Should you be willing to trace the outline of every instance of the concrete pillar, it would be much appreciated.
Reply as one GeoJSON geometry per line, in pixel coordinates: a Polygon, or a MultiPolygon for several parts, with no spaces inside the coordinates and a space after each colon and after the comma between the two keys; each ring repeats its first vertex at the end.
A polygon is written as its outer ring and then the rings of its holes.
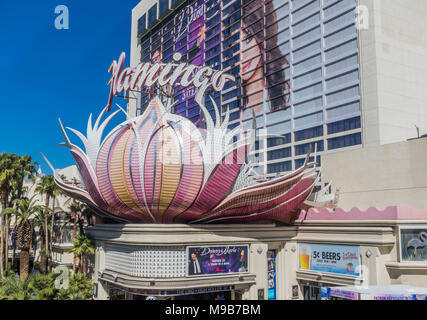
{"type": "Polygon", "coordinates": [[[108,300],[108,284],[100,279],[100,272],[101,272],[106,269],[105,268],[105,256],[104,243],[100,241],[96,241],[95,262],[95,268],[93,278],[94,283],[96,283],[98,287],[97,290],[97,294],[96,299],[99,300],[108,300]]]}
{"type": "Polygon", "coordinates": [[[258,300],[258,289],[264,289],[264,298],[267,299],[268,288],[267,275],[267,255],[268,245],[264,243],[257,243],[250,246],[250,255],[249,264],[250,272],[256,274],[256,284],[251,287],[247,294],[245,293],[244,299],[258,300]]]}
{"type": "MultiPolygon", "coordinates": [[[[297,242],[291,241],[285,244],[283,251],[283,258],[280,260],[283,264],[284,280],[281,284],[283,290],[283,294],[280,299],[288,300],[292,299],[292,286],[299,285],[296,278],[296,273],[298,269],[298,257],[297,242]]],[[[299,300],[302,297],[301,292],[301,286],[298,291],[299,291],[299,300]]]]}

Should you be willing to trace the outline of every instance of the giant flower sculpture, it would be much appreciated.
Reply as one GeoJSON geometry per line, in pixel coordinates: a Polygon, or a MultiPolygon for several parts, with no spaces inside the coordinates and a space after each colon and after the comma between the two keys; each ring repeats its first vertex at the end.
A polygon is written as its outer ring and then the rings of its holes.
{"type": "Polygon", "coordinates": [[[70,128],[83,142],[86,152],[70,142],[65,130],[60,122],[66,142],[60,145],[68,147],[76,162],[81,176],[81,186],[66,184],[46,159],[54,172],[55,181],[68,195],[89,205],[98,215],[122,222],[165,223],[201,223],[240,222],[260,220],[276,220],[288,223],[300,208],[310,206],[325,206],[330,204],[332,200],[331,195],[325,195],[326,187],[315,194],[321,195],[324,201],[321,205],[308,199],[313,197],[313,188],[320,178],[315,163],[310,163],[308,154],[303,166],[287,175],[268,180],[255,179],[251,165],[248,161],[255,130],[245,135],[250,130],[239,127],[228,131],[229,113],[221,121],[219,111],[213,100],[216,122],[212,119],[208,111],[204,106],[200,106],[206,121],[206,129],[199,129],[189,120],[170,112],[170,105],[165,108],[159,99],[154,98],[142,116],[123,122],[102,139],[103,131],[108,123],[120,110],[116,111],[101,123],[105,108],[92,127],[91,115],[89,119],[86,138],[82,133],[70,128]],[[232,139],[240,132],[242,139],[236,142],[232,139]]]}

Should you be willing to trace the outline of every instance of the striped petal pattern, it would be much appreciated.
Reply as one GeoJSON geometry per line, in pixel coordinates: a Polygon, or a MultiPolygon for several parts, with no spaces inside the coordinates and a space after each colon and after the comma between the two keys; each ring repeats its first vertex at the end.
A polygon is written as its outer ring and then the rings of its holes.
{"type": "MultiPolygon", "coordinates": [[[[226,135],[228,117],[224,118],[226,123],[215,124],[216,131],[212,129],[213,121],[209,121],[210,127],[204,133],[186,118],[167,112],[160,100],[155,97],[142,116],[126,121],[115,128],[100,143],[102,132],[98,131],[99,117],[88,139],[74,129],[69,129],[85,139],[85,143],[91,147],[89,155],[70,143],[63,129],[68,146],[77,163],[84,185],[83,189],[69,188],[56,176],[58,185],[71,195],[87,203],[102,216],[112,216],[123,221],[146,223],[182,223],[247,222],[259,220],[276,220],[288,223],[292,216],[312,193],[314,186],[319,178],[319,174],[307,159],[302,167],[286,176],[260,183],[254,182],[243,187],[235,183],[247,168],[246,162],[251,143],[243,141],[226,145],[224,149],[218,149],[216,142],[220,137],[229,142],[230,134],[226,135]],[[217,159],[213,164],[207,159],[217,159]]],[[[202,110],[208,118],[210,114],[201,106],[202,110]]],[[[101,126],[103,131],[106,125],[105,121],[101,126]]]]}

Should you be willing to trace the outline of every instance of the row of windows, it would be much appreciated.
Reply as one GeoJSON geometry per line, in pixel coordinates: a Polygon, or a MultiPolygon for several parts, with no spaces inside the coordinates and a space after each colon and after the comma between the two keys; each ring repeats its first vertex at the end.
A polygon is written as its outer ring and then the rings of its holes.
{"type": "MultiPolygon", "coordinates": [[[[276,163],[268,164],[267,165],[267,173],[270,174],[282,172],[291,171],[292,169],[292,161],[285,161],[276,163]]],[[[299,168],[304,165],[305,159],[306,158],[299,158],[301,159],[297,159],[294,161],[295,165],[295,170],[299,168]]],[[[316,158],[316,162],[317,166],[321,166],[321,158],[322,157],[318,156],[316,158]]],[[[314,161],[314,157],[310,157],[308,162],[312,162],[314,161]]]]}
{"type": "MultiPolygon", "coordinates": [[[[313,57],[305,58],[313,52],[319,52],[321,48],[321,40],[314,40],[321,35],[320,26],[306,31],[320,22],[320,0],[307,2],[294,10],[293,15],[293,34],[298,34],[290,41],[289,3],[285,2],[275,13],[278,20],[278,28],[283,31],[277,35],[278,41],[278,46],[282,52],[289,52],[292,40],[294,46],[304,46],[292,52],[294,78],[292,84],[296,87],[323,79],[325,75],[334,77],[326,80],[327,102],[335,104],[339,102],[358,97],[358,86],[329,93],[330,89],[337,89],[341,84],[348,83],[358,79],[357,65],[358,60],[356,55],[331,63],[327,64],[324,75],[322,68],[322,57],[320,53],[313,57]],[[313,40],[310,45],[304,44],[313,40]],[[339,72],[347,72],[336,76],[339,72]]],[[[204,64],[223,69],[236,66],[227,72],[238,76],[240,69],[238,63],[241,57],[239,53],[240,48],[239,33],[241,13],[239,9],[240,1],[234,2],[224,8],[222,25],[224,30],[220,31],[220,22],[221,16],[216,8],[220,1],[212,0],[205,4],[209,12],[209,18],[204,25],[207,26],[205,48],[211,47],[205,53],[205,60],[204,64]],[[225,50],[221,53],[220,40],[225,50]],[[222,31],[223,39],[219,39],[222,31]]],[[[295,116],[315,112],[304,116],[294,118],[295,142],[322,136],[323,132],[323,125],[304,130],[304,127],[322,122],[324,114],[329,119],[339,118],[343,115],[360,111],[360,106],[358,102],[349,103],[319,112],[314,111],[323,107],[323,98],[314,96],[324,91],[320,82],[309,87],[295,90],[293,97],[295,116]]],[[[357,36],[352,26],[334,33],[337,28],[345,23],[354,11],[344,12],[350,5],[335,6],[345,0],[327,3],[336,9],[334,14],[329,7],[324,10],[329,10],[327,15],[329,20],[323,24],[329,36],[325,41],[328,47],[334,46],[336,39],[340,40],[344,37],[357,36]]],[[[281,134],[292,129],[291,112],[291,108],[278,112],[265,115],[265,119],[268,124],[273,124],[267,127],[267,134],[275,134],[279,137],[268,138],[267,147],[277,146],[291,142],[291,133],[281,134]]],[[[241,99],[230,99],[240,96],[240,88],[232,89],[234,84],[230,82],[226,87],[233,90],[223,93],[222,98],[216,96],[218,107],[222,101],[230,101],[221,109],[238,109],[241,103],[241,99]]],[[[357,40],[351,40],[343,44],[325,51],[326,63],[347,53],[357,49],[357,40]]],[[[181,104],[177,105],[177,111],[194,121],[200,114],[191,102],[182,100],[181,104]]],[[[162,45],[169,48],[163,52],[163,59],[170,58],[174,51],[172,38],[169,34],[163,38],[168,41],[162,45]]],[[[268,160],[280,159],[290,153],[290,148],[283,148],[267,154],[268,160]]],[[[151,41],[145,42],[140,46],[149,51],[155,46],[160,46],[160,38],[157,34],[153,34],[151,41]]],[[[280,82],[273,75],[282,75],[280,70],[265,76],[271,80],[269,84],[275,85],[280,82]]],[[[230,122],[239,119],[241,111],[230,112],[230,122]]],[[[185,54],[187,40],[185,36],[177,45],[182,46],[185,54]]],[[[264,117],[258,117],[256,126],[261,128],[264,124],[264,117]]],[[[191,56],[195,51],[191,51],[183,60],[200,56],[191,56]]],[[[290,69],[286,66],[285,78],[289,79],[290,69]]],[[[269,16],[273,14],[267,11],[265,17],[269,16]]],[[[322,140],[322,146],[318,146],[318,150],[324,148],[322,140]]],[[[267,28],[270,20],[265,19],[267,28]]],[[[224,7],[229,1],[223,1],[224,7]]],[[[235,122],[230,128],[239,124],[235,122]]]]}

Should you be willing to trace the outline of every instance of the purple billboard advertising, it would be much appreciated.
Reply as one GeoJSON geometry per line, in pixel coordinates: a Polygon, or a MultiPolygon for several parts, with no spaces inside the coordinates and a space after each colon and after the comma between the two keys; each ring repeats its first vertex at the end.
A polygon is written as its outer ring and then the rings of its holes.
{"type": "Polygon", "coordinates": [[[187,276],[198,276],[237,273],[248,273],[248,245],[243,245],[229,246],[225,245],[223,246],[195,246],[187,247],[188,266],[187,267],[187,276]]]}
{"type": "MultiPolygon", "coordinates": [[[[205,106],[214,118],[215,116],[210,98],[213,98],[217,105],[222,105],[222,111],[232,110],[231,121],[239,119],[242,121],[280,110],[288,109],[289,105],[290,84],[289,80],[290,70],[289,58],[290,46],[290,38],[289,3],[281,0],[266,1],[262,0],[240,0],[232,2],[217,0],[198,0],[190,4],[178,6],[174,13],[141,39],[141,60],[166,63],[171,61],[173,52],[180,52],[183,57],[180,61],[199,66],[209,66],[216,70],[222,70],[236,77],[236,81],[227,85],[222,94],[218,92],[206,92],[205,106]]],[[[174,112],[179,115],[187,117],[196,124],[204,121],[198,105],[194,99],[197,89],[190,86],[186,88],[177,85],[173,90],[174,112]]],[[[149,98],[142,99],[142,109],[148,104],[149,98]]]]}

